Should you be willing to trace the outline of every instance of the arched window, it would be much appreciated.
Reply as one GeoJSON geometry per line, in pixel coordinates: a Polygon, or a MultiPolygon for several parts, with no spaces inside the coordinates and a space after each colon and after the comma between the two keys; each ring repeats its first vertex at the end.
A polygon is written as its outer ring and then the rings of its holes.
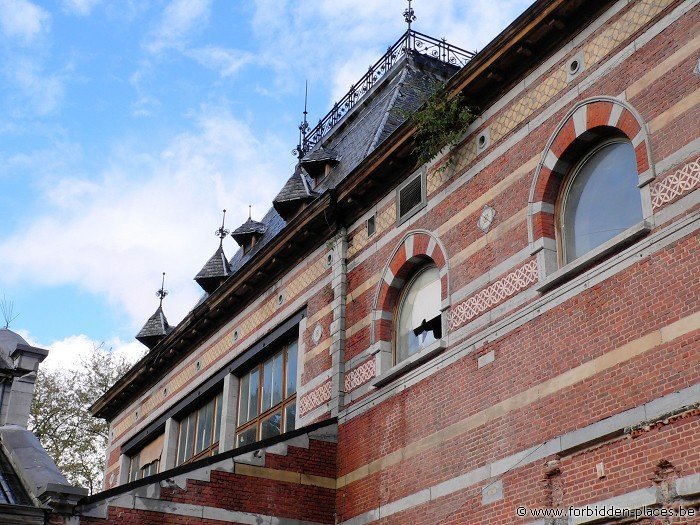
{"type": "Polygon", "coordinates": [[[641,198],[638,183],[637,164],[634,147],[628,139],[616,138],[600,143],[589,151],[574,168],[564,186],[559,208],[559,241],[561,257],[561,264],[566,264],[580,257],[641,221],[643,217],[641,198]]]}
{"type": "Polygon", "coordinates": [[[419,352],[442,337],[441,310],[441,283],[439,270],[433,264],[419,270],[408,283],[403,290],[396,317],[395,330],[395,364],[400,362],[419,352]]]}

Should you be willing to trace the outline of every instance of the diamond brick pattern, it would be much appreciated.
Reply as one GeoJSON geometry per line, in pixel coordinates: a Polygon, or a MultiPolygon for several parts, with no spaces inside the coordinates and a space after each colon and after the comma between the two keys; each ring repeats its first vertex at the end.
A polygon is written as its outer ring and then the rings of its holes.
{"type": "MultiPolygon", "coordinates": [[[[504,137],[529,118],[568,86],[566,65],[561,65],[546,77],[532,90],[521,95],[504,111],[495,116],[490,125],[492,144],[504,137]]],[[[670,4],[673,0],[642,0],[631,8],[627,13],[609,26],[584,47],[584,61],[587,69],[593,66],[670,4]]],[[[469,140],[454,153],[459,156],[456,169],[429,173],[427,186],[429,196],[439,189],[454,172],[459,173],[476,157],[475,140],[469,140]]]]}
{"type": "Polygon", "coordinates": [[[449,319],[449,326],[452,331],[461,326],[478,315],[537,281],[538,277],[537,261],[533,260],[495,282],[483,290],[473,295],[458,305],[452,308],[449,319]]]}
{"type": "Polygon", "coordinates": [[[344,391],[347,393],[366,383],[376,376],[376,366],[375,359],[372,358],[345,374],[344,391]]]}
{"type": "Polygon", "coordinates": [[[686,193],[697,187],[700,182],[700,156],[653,186],[651,190],[652,204],[654,208],[658,208],[677,197],[686,193]]]}
{"type": "Polygon", "coordinates": [[[304,415],[314,409],[329,401],[331,398],[332,386],[330,381],[327,381],[320,386],[308,393],[302,396],[299,405],[300,415],[304,415]]]}

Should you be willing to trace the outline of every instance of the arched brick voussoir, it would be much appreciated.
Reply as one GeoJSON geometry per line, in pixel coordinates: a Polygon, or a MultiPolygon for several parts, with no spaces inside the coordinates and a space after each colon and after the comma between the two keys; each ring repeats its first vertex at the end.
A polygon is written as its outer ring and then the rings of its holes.
{"type": "Polygon", "coordinates": [[[586,148],[584,144],[597,134],[613,128],[625,135],[634,145],[640,186],[647,184],[655,177],[648,131],[644,122],[638,112],[625,101],[603,96],[584,100],[575,105],[563,118],[550,137],[544,149],[532,183],[529,199],[528,228],[531,244],[544,237],[554,238],[552,219],[541,213],[543,203],[554,205],[559,195],[562,183],[570,167],[577,159],[577,152],[586,148]]]}
{"type": "Polygon", "coordinates": [[[372,317],[372,330],[373,342],[388,341],[391,337],[391,320],[398,304],[401,290],[406,282],[415,272],[419,268],[428,262],[433,262],[440,272],[441,280],[441,299],[444,307],[449,306],[450,298],[450,287],[448,261],[447,255],[443,246],[439,239],[431,232],[419,230],[407,233],[397,245],[385,266],[375,296],[372,317]]]}

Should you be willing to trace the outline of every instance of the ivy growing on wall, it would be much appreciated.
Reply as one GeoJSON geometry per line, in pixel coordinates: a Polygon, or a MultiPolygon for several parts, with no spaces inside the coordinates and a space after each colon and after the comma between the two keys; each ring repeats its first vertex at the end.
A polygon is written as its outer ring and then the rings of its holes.
{"type": "MultiPolygon", "coordinates": [[[[419,165],[429,162],[435,158],[446,146],[453,148],[475,118],[474,110],[466,104],[464,97],[461,93],[450,97],[443,84],[434,84],[432,94],[420,109],[411,114],[410,118],[417,128],[414,151],[418,156],[419,165]]],[[[442,168],[443,169],[452,164],[455,160],[453,155],[442,168]]]]}

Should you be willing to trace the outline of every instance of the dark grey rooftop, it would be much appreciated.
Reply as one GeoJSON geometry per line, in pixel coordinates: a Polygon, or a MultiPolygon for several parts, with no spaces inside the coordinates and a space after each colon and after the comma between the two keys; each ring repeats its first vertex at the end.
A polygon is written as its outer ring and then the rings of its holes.
{"type": "Polygon", "coordinates": [[[18,334],[6,328],[0,328],[0,368],[14,368],[14,365],[10,357],[17,347],[18,344],[28,345],[27,341],[18,334]]]}
{"type": "Polygon", "coordinates": [[[263,222],[256,221],[250,218],[247,221],[233,231],[231,235],[241,247],[242,246],[247,243],[248,239],[254,235],[263,235],[267,229],[267,225],[263,222]]]}
{"type": "Polygon", "coordinates": [[[156,344],[159,340],[170,332],[172,328],[168,323],[162,309],[162,304],[157,309],[141,329],[136,336],[135,338],[150,348],[156,344]]]}
{"type": "Polygon", "coordinates": [[[230,273],[230,265],[224,253],[222,245],[220,245],[215,252],[195,277],[194,279],[198,281],[201,279],[216,278],[227,277],[230,273]]]}
{"type": "Polygon", "coordinates": [[[283,219],[290,218],[294,210],[298,209],[303,203],[310,202],[319,195],[311,189],[309,179],[299,164],[294,173],[288,180],[273,201],[273,206],[283,219]]]}

